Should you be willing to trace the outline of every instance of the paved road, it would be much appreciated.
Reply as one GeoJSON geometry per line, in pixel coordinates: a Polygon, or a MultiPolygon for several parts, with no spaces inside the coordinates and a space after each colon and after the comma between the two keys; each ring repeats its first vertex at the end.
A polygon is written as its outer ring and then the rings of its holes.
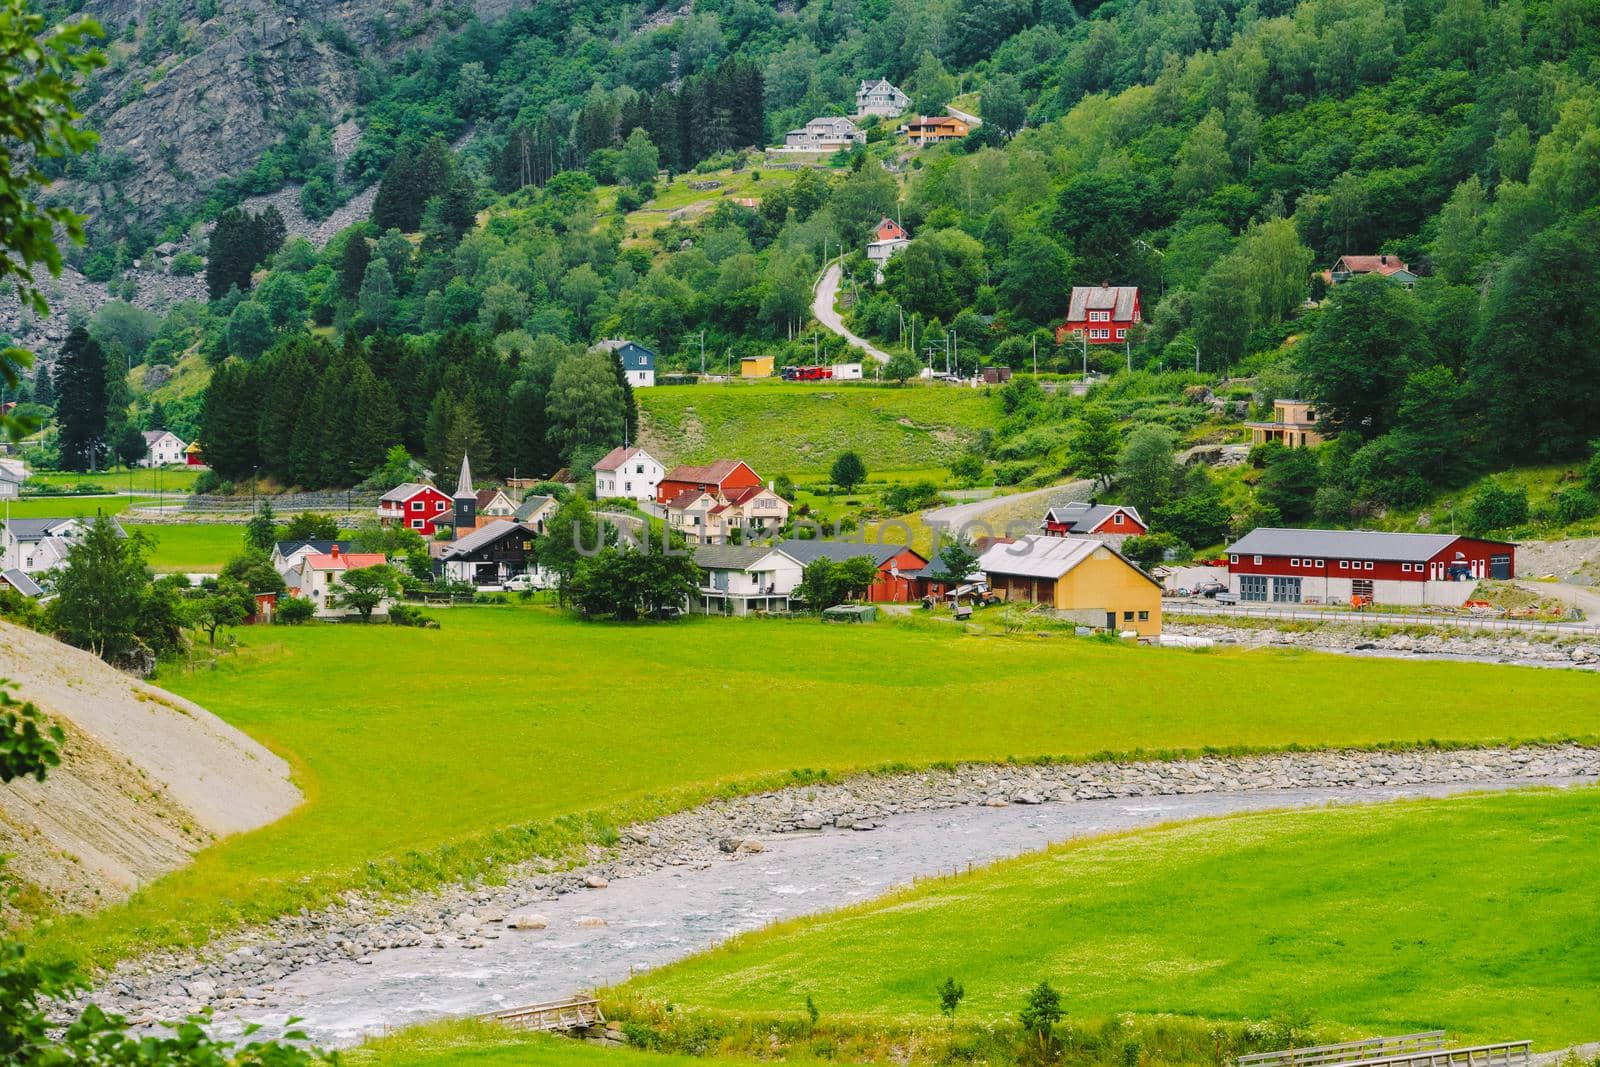
{"type": "Polygon", "coordinates": [[[1170,615],[1262,618],[1285,621],[1307,621],[1370,626],[1389,625],[1416,625],[1446,627],[1486,632],[1501,631],[1551,632],[1584,636],[1600,636],[1600,623],[1569,623],[1488,617],[1362,612],[1332,609],[1299,609],[1249,605],[1227,606],[1204,601],[1183,601],[1165,604],[1164,611],[1170,615]]]}
{"type": "MultiPolygon", "coordinates": [[[[1008,511],[1029,501],[1041,509],[1053,498],[1087,499],[1084,494],[1092,492],[1093,482],[1081,480],[1027,492],[994,497],[989,499],[943,506],[926,511],[923,516],[925,522],[946,524],[949,528],[958,529],[968,524],[985,522],[998,510],[1008,511]]],[[[1005,533],[1002,529],[993,531],[997,534],[1005,533]]]]}
{"type": "Polygon", "coordinates": [[[849,331],[845,326],[835,307],[842,274],[840,264],[834,263],[827,268],[815,287],[812,308],[813,315],[824,328],[842,338],[881,363],[888,363],[890,355],[849,331]]]}
{"type": "Polygon", "coordinates": [[[967,122],[970,128],[975,129],[982,125],[982,118],[956,109],[952,107],[947,107],[947,111],[949,115],[967,122]]]}

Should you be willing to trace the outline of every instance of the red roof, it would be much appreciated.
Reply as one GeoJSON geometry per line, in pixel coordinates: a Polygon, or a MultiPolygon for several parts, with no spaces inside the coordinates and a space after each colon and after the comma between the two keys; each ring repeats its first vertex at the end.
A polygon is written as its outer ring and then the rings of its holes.
{"type": "Polygon", "coordinates": [[[739,460],[722,459],[704,466],[680,465],[667,472],[664,481],[719,485],[744,463],[739,460]]]}
{"type": "Polygon", "coordinates": [[[358,569],[386,564],[386,557],[380,553],[337,553],[333,554],[312,554],[307,556],[308,563],[314,570],[343,570],[358,569]]]}
{"type": "Polygon", "coordinates": [[[617,446],[598,462],[594,464],[592,469],[596,471],[616,471],[634,455],[641,451],[639,448],[617,446]]]}
{"type": "Polygon", "coordinates": [[[1341,263],[1350,274],[1375,273],[1386,276],[1402,271],[1409,271],[1407,265],[1396,256],[1388,255],[1345,255],[1335,264],[1336,269],[1341,263]]]}
{"type": "Polygon", "coordinates": [[[665,507],[669,509],[680,510],[685,508],[706,494],[702,490],[692,489],[681,491],[666,502],[665,507]]]}

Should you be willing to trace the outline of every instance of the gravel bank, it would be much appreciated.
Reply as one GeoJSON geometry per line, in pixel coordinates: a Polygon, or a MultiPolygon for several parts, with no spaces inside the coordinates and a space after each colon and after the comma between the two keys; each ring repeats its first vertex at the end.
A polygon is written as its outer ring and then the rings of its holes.
{"type": "Polygon", "coordinates": [[[1294,647],[1333,652],[1410,658],[1415,657],[1457,658],[1502,664],[1573,668],[1600,672],[1600,645],[1591,640],[1568,638],[1538,640],[1518,631],[1490,632],[1443,631],[1424,634],[1399,633],[1376,637],[1361,633],[1361,628],[1332,624],[1304,630],[1285,629],[1269,625],[1255,626],[1168,622],[1164,625],[1164,634],[1208,639],[1219,645],[1294,647]]]}

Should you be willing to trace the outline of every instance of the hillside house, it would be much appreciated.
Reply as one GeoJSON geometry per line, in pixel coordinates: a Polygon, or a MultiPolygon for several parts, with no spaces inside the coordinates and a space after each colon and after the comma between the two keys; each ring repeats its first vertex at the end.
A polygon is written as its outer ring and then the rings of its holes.
{"type": "Polygon", "coordinates": [[[757,612],[786,611],[791,608],[791,594],[803,577],[803,566],[797,559],[780,549],[767,546],[725,545],[701,545],[694,550],[694,562],[704,573],[699,592],[698,606],[704,613],[742,616],[757,612]]]}
{"type": "Polygon", "coordinates": [[[1132,329],[1143,321],[1139,290],[1136,286],[1076,286],[1072,289],[1066,321],[1055,329],[1057,345],[1066,343],[1069,338],[1094,344],[1110,344],[1127,342],[1132,329]]]}
{"type": "Polygon", "coordinates": [[[517,522],[521,523],[541,535],[545,532],[546,524],[551,516],[558,510],[560,503],[554,496],[533,495],[524,499],[516,509],[512,517],[517,522]]]}
{"type": "Polygon", "coordinates": [[[909,96],[884,78],[873,80],[862,80],[856,94],[856,114],[863,116],[873,116],[883,118],[897,118],[912,105],[909,96]]]}
{"type": "Polygon", "coordinates": [[[1341,256],[1330,270],[1323,273],[1323,279],[1331,287],[1362,275],[1377,274],[1410,288],[1416,283],[1418,276],[1398,257],[1385,254],[1373,255],[1351,255],[1341,256]]]}
{"type": "Polygon", "coordinates": [[[828,152],[846,149],[865,143],[865,134],[848,117],[817,117],[803,127],[786,132],[784,150],[795,151],[819,151],[828,152]]]}
{"type": "MultiPolygon", "coordinates": [[[[384,565],[388,562],[381,553],[365,553],[345,552],[336,543],[329,553],[309,553],[303,556],[297,569],[284,577],[290,595],[311,600],[316,618],[338,619],[360,614],[354,609],[339,604],[338,592],[342,577],[350,571],[384,565]]],[[[385,597],[373,611],[373,617],[386,617],[395,600],[385,597]]]]}
{"type": "Polygon", "coordinates": [[[970,131],[968,121],[949,115],[933,117],[919,116],[904,127],[909,145],[922,146],[960,139],[967,136],[970,131]]]}
{"type": "Polygon", "coordinates": [[[839,563],[864,556],[872,559],[879,574],[865,593],[865,599],[872,602],[907,603],[920,599],[922,575],[929,562],[917,552],[905,546],[840,541],[789,539],[776,546],[804,566],[823,558],[839,563]]]}
{"type": "Polygon", "coordinates": [[[1002,540],[990,544],[978,561],[994,593],[1009,602],[1028,602],[1048,607],[1057,615],[1083,625],[1117,633],[1132,632],[1141,637],[1159,636],[1162,626],[1161,585],[1100,539],[1033,535],[1012,541],[1002,540]]]}
{"type": "Polygon", "coordinates": [[[437,559],[437,570],[445,579],[479,586],[503,584],[507,579],[526,573],[533,559],[535,531],[527,525],[503,519],[494,519],[460,537],[446,546],[437,559]]]}
{"type": "Polygon", "coordinates": [[[23,461],[14,459],[0,459],[0,499],[14,499],[20,497],[22,487],[28,479],[29,473],[23,461]]]}
{"type": "Polygon", "coordinates": [[[1072,502],[1048,509],[1039,529],[1048,537],[1091,537],[1103,540],[1117,548],[1129,537],[1145,535],[1149,531],[1135,507],[1087,502],[1072,502]]]}
{"type": "Polygon", "coordinates": [[[640,447],[616,447],[593,466],[595,481],[595,496],[597,500],[622,498],[643,502],[656,499],[657,489],[666,473],[664,465],[640,447]]]}
{"type": "Polygon", "coordinates": [[[186,463],[186,451],[189,446],[176,435],[164,429],[142,431],[146,446],[146,455],[136,463],[144,468],[161,467],[186,463]]]}
{"type": "Polygon", "coordinates": [[[700,489],[686,489],[664,505],[667,526],[683,535],[690,545],[718,545],[732,542],[736,531],[743,537],[762,537],[775,532],[787,522],[790,508],[789,503],[766,486],[736,488],[725,492],[700,489]]]}
{"type": "Polygon", "coordinates": [[[656,503],[663,504],[684,492],[690,490],[726,495],[740,489],[759,487],[763,484],[762,479],[747,464],[737,460],[722,459],[706,465],[680,465],[666,472],[656,486],[656,503]]]}
{"type": "Polygon", "coordinates": [[[502,489],[496,488],[476,489],[476,510],[480,523],[486,519],[510,518],[514,515],[517,505],[502,489]]]}
{"type": "Polygon", "coordinates": [[[325,555],[337,552],[348,555],[353,549],[353,542],[349,540],[306,540],[302,541],[281,541],[275,542],[270,558],[273,566],[288,585],[290,573],[297,571],[305,557],[312,554],[325,555]]]}
{"type": "Polygon", "coordinates": [[[614,353],[622,365],[626,379],[632,388],[654,387],[656,380],[657,353],[631,340],[604,340],[595,345],[596,349],[614,353]]]}
{"type": "Polygon", "coordinates": [[[1507,580],[1515,578],[1515,545],[1451,534],[1422,534],[1369,531],[1259,528],[1251,532],[1227,549],[1230,590],[1244,603],[1304,604],[1346,604],[1358,599],[1366,603],[1459,606],[1468,600],[1480,579],[1507,580]]]}
{"type": "MultiPolygon", "coordinates": [[[[30,576],[46,572],[63,565],[73,547],[84,538],[96,518],[86,516],[51,518],[14,518],[0,525],[0,570],[18,570],[30,576]]],[[[116,536],[127,536],[116,519],[111,520],[116,536]]]]}
{"type": "Polygon", "coordinates": [[[384,525],[402,525],[426,538],[432,537],[438,529],[453,524],[453,499],[431,484],[410,482],[400,485],[382,495],[377,506],[377,515],[384,525]]]}
{"type": "Polygon", "coordinates": [[[1314,404],[1303,400],[1289,399],[1274,400],[1274,416],[1271,422],[1249,422],[1245,424],[1252,432],[1252,447],[1272,442],[1281,443],[1288,447],[1309,447],[1322,444],[1326,438],[1317,431],[1318,416],[1314,404]]]}
{"type": "Polygon", "coordinates": [[[908,232],[896,221],[883,217],[874,229],[873,238],[866,246],[865,253],[874,266],[877,281],[881,284],[883,277],[883,268],[891,257],[909,245],[910,239],[908,232]]]}

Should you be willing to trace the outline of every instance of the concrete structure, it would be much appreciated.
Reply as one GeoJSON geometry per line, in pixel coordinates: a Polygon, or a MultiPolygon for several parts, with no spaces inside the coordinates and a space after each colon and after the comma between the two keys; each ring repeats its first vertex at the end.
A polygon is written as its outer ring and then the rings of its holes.
{"type": "Polygon", "coordinates": [[[596,349],[615,353],[622,364],[627,382],[635,389],[655,386],[657,353],[633,341],[614,339],[601,341],[594,345],[596,349]]]}
{"type": "Polygon", "coordinates": [[[899,117],[910,107],[911,101],[908,95],[886,80],[881,78],[876,80],[861,80],[856,96],[856,111],[857,115],[891,118],[899,117]]]}
{"type": "Polygon", "coordinates": [[[1479,580],[1515,578],[1515,545],[1447,534],[1420,534],[1362,531],[1259,528],[1253,531],[1228,548],[1229,587],[1245,603],[1312,604],[1347,604],[1357,601],[1385,604],[1458,606],[1469,599],[1479,580]]]}
{"type": "Polygon", "coordinates": [[[1119,633],[1131,631],[1144,638],[1161,634],[1161,585],[1099,539],[1035,535],[1011,541],[997,541],[983,552],[978,562],[994,593],[1005,600],[1033,603],[1051,608],[1056,614],[1084,625],[1119,633]]]}
{"type": "Polygon", "coordinates": [[[1142,310],[1137,286],[1073,286],[1066,320],[1055,329],[1056,344],[1064,344],[1069,338],[1094,344],[1125,343],[1129,338],[1131,330],[1142,322],[1142,310]]]}
{"type": "Polygon", "coordinates": [[[788,539],[777,546],[804,566],[823,558],[839,563],[862,557],[871,558],[877,570],[877,576],[866,592],[865,599],[874,602],[910,603],[922,596],[921,581],[928,562],[922,555],[905,546],[843,541],[788,539]]]}
{"type": "Polygon", "coordinates": [[[695,549],[694,562],[705,572],[700,588],[698,606],[706,614],[748,615],[753,612],[788,611],[791,606],[791,594],[803,577],[803,565],[787,552],[767,546],[704,545],[695,549]]]}
{"type": "Polygon", "coordinates": [[[787,132],[783,148],[790,151],[835,151],[865,143],[865,134],[847,117],[817,117],[803,127],[787,132]]]}
{"type": "Polygon", "coordinates": [[[1252,445],[1256,446],[1275,441],[1290,447],[1308,447],[1322,444],[1325,439],[1316,429],[1318,418],[1314,405],[1307,401],[1292,399],[1279,399],[1274,401],[1274,416],[1272,422],[1250,422],[1246,424],[1252,433],[1252,445]]]}
{"type": "Polygon", "coordinates": [[[740,378],[755,379],[771,377],[775,369],[775,357],[768,355],[767,356],[743,357],[740,364],[740,378]]]}
{"type": "Polygon", "coordinates": [[[1149,530],[1135,507],[1084,502],[1072,502],[1048,510],[1040,527],[1045,535],[1059,537],[1092,537],[1101,539],[1118,548],[1128,537],[1145,535],[1149,530]]]}
{"type": "Polygon", "coordinates": [[[936,117],[920,116],[907,124],[905,128],[909,145],[922,146],[963,138],[971,131],[968,121],[949,115],[936,117]]]}
{"type": "Polygon", "coordinates": [[[640,447],[616,447],[593,466],[596,499],[629,499],[643,502],[656,499],[656,491],[666,472],[663,464],[640,447]]]}
{"type": "Polygon", "coordinates": [[[136,465],[146,468],[185,464],[188,444],[169,431],[162,429],[142,431],[146,446],[146,455],[136,465]]]}

